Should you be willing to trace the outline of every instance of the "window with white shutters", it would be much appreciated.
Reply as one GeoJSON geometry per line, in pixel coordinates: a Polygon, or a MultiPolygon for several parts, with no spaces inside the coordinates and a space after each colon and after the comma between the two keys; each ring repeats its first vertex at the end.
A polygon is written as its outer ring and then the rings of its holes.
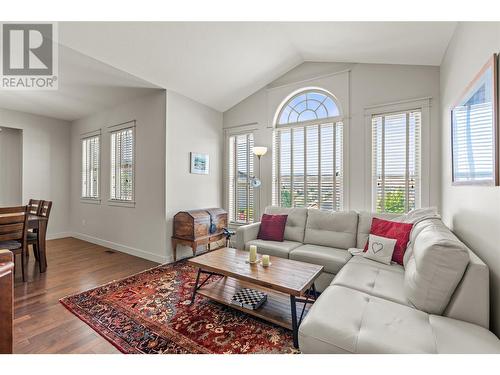
{"type": "Polygon", "coordinates": [[[231,223],[245,224],[253,222],[254,218],[254,197],[253,188],[250,183],[251,179],[254,175],[254,171],[253,150],[254,142],[252,133],[234,135],[229,137],[228,154],[229,158],[228,162],[229,168],[228,174],[229,186],[228,188],[229,192],[229,219],[231,223]]]}
{"type": "Polygon", "coordinates": [[[130,202],[134,202],[134,190],[135,186],[134,175],[135,156],[134,152],[135,132],[135,127],[128,127],[111,132],[111,200],[130,202]]]}
{"type": "Polygon", "coordinates": [[[325,92],[317,90],[308,90],[295,95],[284,105],[280,111],[274,134],[274,151],[273,171],[274,177],[273,204],[285,207],[310,207],[331,210],[343,210],[343,124],[341,120],[339,108],[333,98],[325,92]]]}
{"type": "Polygon", "coordinates": [[[402,112],[378,115],[372,115],[372,209],[377,212],[405,213],[420,206],[421,176],[420,170],[421,128],[421,110],[411,110],[402,112]]]}
{"type": "Polygon", "coordinates": [[[81,198],[97,200],[100,198],[100,191],[99,187],[100,177],[100,135],[94,135],[81,139],[82,153],[82,165],[81,188],[81,198]]]}
{"type": "Polygon", "coordinates": [[[462,183],[495,184],[496,177],[495,168],[495,136],[495,118],[492,103],[494,99],[488,88],[484,85],[464,103],[454,108],[452,113],[453,119],[452,137],[453,143],[453,181],[458,184],[462,183]]]}

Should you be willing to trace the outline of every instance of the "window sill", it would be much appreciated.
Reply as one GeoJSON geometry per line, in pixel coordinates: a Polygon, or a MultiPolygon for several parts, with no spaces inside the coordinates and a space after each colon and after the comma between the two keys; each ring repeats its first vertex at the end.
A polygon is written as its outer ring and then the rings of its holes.
{"type": "Polygon", "coordinates": [[[235,228],[247,225],[253,224],[255,222],[247,223],[242,223],[234,222],[230,222],[228,225],[230,228],[233,227],[235,228]]]}
{"type": "Polygon", "coordinates": [[[136,201],[131,201],[115,200],[111,199],[109,200],[108,201],[108,205],[112,206],[123,207],[135,208],[136,201]]]}
{"type": "Polygon", "coordinates": [[[93,204],[100,205],[101,203],[101,199],[87,198],[80,198],[80,202],[86,204],[93,204]]]}

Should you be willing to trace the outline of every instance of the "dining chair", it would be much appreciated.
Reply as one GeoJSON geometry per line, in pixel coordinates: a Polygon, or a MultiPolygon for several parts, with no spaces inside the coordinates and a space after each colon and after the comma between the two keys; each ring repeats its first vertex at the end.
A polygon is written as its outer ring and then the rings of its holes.
{"type": "Polygon", "coordinates": [[[43,200],[30,199],[28,205],[29,214],[31,214],[38,215],[41,209],[43,200]]]}
{"type": "MultiPolygon", "coordinates": [[[[22,279],[24,283],[26,281],[25,270],[25,257],[27,245],[28,214],[29,210],[28,206],[18,206],[16,207],[8,207],[0,208],[0,249],[6,249],[12,251],[16,260],[16,255],[21,254],[21,259],[22,279]]],[[[16,268],[17,261],[14,259],[14,267],[16,268]]]]}
{"type": "MultiPolygon", "coordinates": [[[[32,199],[30,199],[28,205],[28,210],[29,214],[34,215],[39,215],[40,211],[42,207],[42,200],[32,199]]],[[[36,232],[38,230],[36,229],[29,230],[28,228],[28,240],[30,236],[30,233],[36,232]]],[[[29,248],[27,248],[26,256],[29,257],[29,248]]],[[[35,253],[35,248],[34,251],[35,253]]]]}
{"type": "MultiPolygon", "coordinates": [[[[40,259],[38,244],[38,230],[34,230],[33,232],[27,232],[27,245],[31,245],[33,247],[33,251],[35,255],[35,259],[39,262],[39,268],[41,273],[42,269],[42,265],[40,259]]],[[[39,206],[38,216],[47,217],[47,225],[49,218],[50,214],[52,205],[52,201],[41,200],[39,206]]],[[[29,251],[27,248],[27,254],[29,251]]],[[[47,228],[47,226],[44,227],[47,228]]]]}
{"type": "Polygon", "coordinates": [[[45,217],[48,219],[49,217],[52,205],[52,201],[41,200],[41,205],[39,213],[40,216],[45,217]]]}

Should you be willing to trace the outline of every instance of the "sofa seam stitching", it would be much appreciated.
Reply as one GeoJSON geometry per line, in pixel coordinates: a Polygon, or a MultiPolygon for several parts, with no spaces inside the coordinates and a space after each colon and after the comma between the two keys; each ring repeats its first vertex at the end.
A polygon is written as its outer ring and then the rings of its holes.
{"type": "Polygon", "coordinates": [[[380,269],[377,268],[377,270],[373,283],[370,293],[373,293],[376,282],[380,274],[380,269]]]}
{"type": "Polygon", "coordinates": [[[361,316],[360,323],[358,329],[358,333],[356,337],[355,348],[354,354],[355,353],[359,352],[358,351],[357,349],[359,341],[360,331],[361,333],[361,328],[363,324],[365,314],[371,299],[369,295],[367,296],[368,300],[364,308],[361,316]]]}
{"type": "Polygon", "coordinates": [[[430,321],[431,316],[432,315],[428,314],[428,322],[430,327],[431,333],[434,339],[435,349],[435,353],[439,354],[438,353],[438,350],[437,337],[435,333],[432,325],[430,321]]]}

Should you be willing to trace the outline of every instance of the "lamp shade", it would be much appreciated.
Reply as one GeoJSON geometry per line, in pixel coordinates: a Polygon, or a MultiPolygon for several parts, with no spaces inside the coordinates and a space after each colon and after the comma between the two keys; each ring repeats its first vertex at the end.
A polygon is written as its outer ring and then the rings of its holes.
{"type": "Polygon", "coordinates": [[[257,147],[253,147],[253,152],[256,156],[260,157],[266,154],[267,152],[267,147],[261,146],[257,147]]]}

